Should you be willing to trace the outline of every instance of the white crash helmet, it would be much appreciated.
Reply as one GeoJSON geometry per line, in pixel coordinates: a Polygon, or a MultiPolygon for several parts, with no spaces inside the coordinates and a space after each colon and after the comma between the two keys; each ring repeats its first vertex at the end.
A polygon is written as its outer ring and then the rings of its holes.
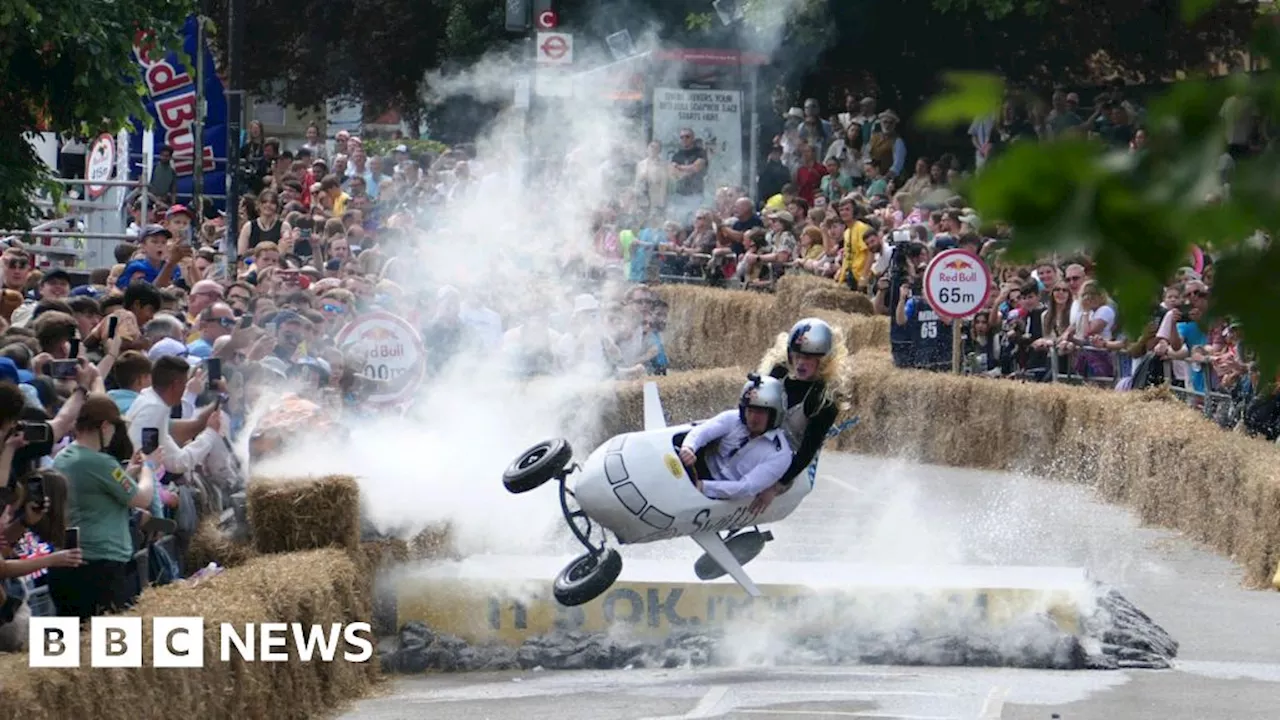
{"type": "Polygon", "coordinates": [[[746,408],[752,407],[770,410],[770,418],[768,430],[773,430],[781,427],[785,417],[786,409],[786,394],[783,383],[779,380],[770,376],[761,377],[753,373],[748,376],[748,382],[744,384],[739,404],[739,412],[740,418],[745,424],[746,408]]]}
{"type": "Polygon", "coordinates": [[[795,353],[824,357],[832,351],[834,333],[829,324],[819,318],[806,318],[797,322],[791,329],[789,333],[787,347],[788,354],[795,353]]]}

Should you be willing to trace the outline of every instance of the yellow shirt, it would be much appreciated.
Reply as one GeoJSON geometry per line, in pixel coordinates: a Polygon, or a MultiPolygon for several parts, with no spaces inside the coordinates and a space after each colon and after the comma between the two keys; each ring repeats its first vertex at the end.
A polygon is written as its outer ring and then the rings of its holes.
{"type": "Polygon", "coordinates": [[[334,201],[333,213],[335,217],[340,217],[345,211],[346,206],[351,197],[343,191],[334,201]]]}
{"type": "Polygon", "coordinates": [[[865,236],[870,226],[860,221],[855,221],[854,225],[846,230],[844,234],[844,257],[842,265],[836,277],[837,282],[846,283],[851,276],[857,286],[863,280],[869,265],[870,254],[865,243],[865,236]]]}

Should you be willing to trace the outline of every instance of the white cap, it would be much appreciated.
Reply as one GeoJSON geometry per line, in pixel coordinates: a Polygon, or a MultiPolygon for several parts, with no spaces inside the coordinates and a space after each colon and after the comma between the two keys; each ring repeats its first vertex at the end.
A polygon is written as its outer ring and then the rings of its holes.
{"type": "Polygon", "coordinates": [[[169,356],[179,356],[186,360],[189,365],[194,366],[200,364],[201,361],[199,357],[190,356],[187,348],[184,344],[177,340],[172,338],[163,338],[154,344],[148,351],[148,359],[154,362],[162,357],[169,356]]]}

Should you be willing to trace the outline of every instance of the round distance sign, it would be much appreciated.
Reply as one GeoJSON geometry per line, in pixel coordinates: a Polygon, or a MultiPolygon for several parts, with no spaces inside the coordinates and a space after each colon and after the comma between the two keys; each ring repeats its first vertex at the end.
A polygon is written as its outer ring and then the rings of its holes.
{"type": "Polygon", "coordinates": [[[937,314],[952,319],[968,318],[978,312],[988,300],[991,290],[991,276],[983,261],[971,251],[958,249],[949,249],[940,253],[932,259],[925,272],[924,287],[926,299],[937,314]]]}
{"type": "Polygon", "coordinates": [[[414,327],[398,316],[384,312],[374,312],[361,316],[342,330],[336,339],[336,344],[348,358],[363,360],[363,365],[360,374],[378,384],[368,398],[374,404],[396,404],[409,399],[421,383],[425,374],[426,352],[420,336],[414,327]]]}

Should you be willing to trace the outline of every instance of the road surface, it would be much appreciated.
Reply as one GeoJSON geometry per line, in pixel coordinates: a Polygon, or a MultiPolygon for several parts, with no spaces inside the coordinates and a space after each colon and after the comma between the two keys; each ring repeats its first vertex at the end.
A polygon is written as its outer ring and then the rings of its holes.
{"type": "MultiPolygon", "coordinates": [[[[772,528],[777,538],[760,557],[885,563],[1080,566],[1119,590],[1182,643],[1175,670],[1058,672],[973,668],[845,667],[833,668],[768,667],[570,672],[521,672],[393,678],[379,695],[344,710],[340,720],[393,720],[424,717],[488,720],[637,720],[712,718],[731,720],[820,720],[827,718],[1046,720],[1122,719],[1138,720],[1275,718],[1280,697],[1280,593],[1241,590],[1236,566],[1172,532],[1140,527],[1129,512],[1100,502],[1086,488],[1013,475],[919,465],[832,452],[823,456],[816,491],[791,519],[772,528]]],[[[629,555],[669,558],[673,562],[692,562],[699,549],[680,541],[627,549],[629,555]]]]}

